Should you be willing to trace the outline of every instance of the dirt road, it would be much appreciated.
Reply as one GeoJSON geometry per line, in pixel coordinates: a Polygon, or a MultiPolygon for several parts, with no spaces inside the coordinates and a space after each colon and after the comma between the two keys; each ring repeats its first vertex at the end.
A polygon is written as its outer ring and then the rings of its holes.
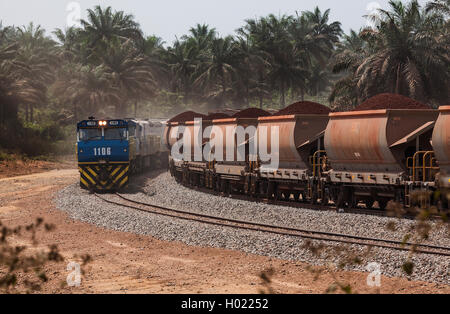
{"type": "MultiPolygon", "coordinates": [[[[49,264],[46,269],[49,280],[43,287],[42,292],[49,293],[257,293],[266,288],[262,285],[261,272],[273,268],[275,272],[272,278],[271,288],[278,293],[324,293],[336,280],[345,285],[349,284],[356,293],[450,293],[450,287],[431,283],[411,282],[406,279],[381,277],[381,287],[375,289],[366,285],[368,273],[346,272],[333,272],[324,267],[312,267],[316,271],[321,272],[317,279],[310,269],[309,265],[214,248],[191,247],[181,243],[160,241],[154,238],[106,230],[70,219],[66,214],[57,210],[53,202],[56,192],[64,186],[77,182],[79,173],[74,169],[65,169],[18,177],[0,179],[0,219],[3,224],[11,227],[30,224],[39,217],[57,226],[55,231],[37,234],[38,246],[32,249],[43,249],[52,244],[57,244],[66,261],[49,264]],[[89,254],[94,261],[86,265],[80,287],[67,287],[66,280],[71,271],[67,271],[67,264],[72,261],[79,262],[82,254],[89,254]]],[[[25,236],[13,237],[13,242],[22,245],[32,246],[30,238],[25,236]]],[[[28,273],[19,277],[19,283],[28,277],[28,273]]]]}

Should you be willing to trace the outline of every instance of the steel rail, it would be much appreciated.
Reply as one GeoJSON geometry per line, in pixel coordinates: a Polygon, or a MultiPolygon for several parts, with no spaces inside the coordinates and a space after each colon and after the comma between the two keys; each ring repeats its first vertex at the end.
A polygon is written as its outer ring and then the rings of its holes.
{"type": "Polygon", "coordinates": [[[175,209],[157,205],[136,201],[117,193],[115,195],[122,200],[134,204],[132,205],[113,201],[105,198],[96,193],[95,195],[102,200],[110,204],[121,206],[149,213],[180,219],[199,222],[217,226],[256,231],[286,236],[293,236],[307,239],[337,242],[358,245],[362,245],[379,247],[404,251],[412,251],[416,253],[430,254],[446,256],[450,256],[450,248],[446,247],[430,245],[409,243],[404,243],[399,241],[364,237],[351,235],[300,229],[280,226],[227,218],[214,216],[175,209]],[[145,209],[137,206],[136,205],[154,208],[159,210],[145,209]]]}

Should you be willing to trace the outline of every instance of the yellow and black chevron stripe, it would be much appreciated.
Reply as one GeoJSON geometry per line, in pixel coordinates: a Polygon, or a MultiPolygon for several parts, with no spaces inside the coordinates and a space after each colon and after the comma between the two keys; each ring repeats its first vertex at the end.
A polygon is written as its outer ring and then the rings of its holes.
{"type": "Polygon", "coordinates": [[[100,164],[98,163],[79,163],[80,181],[81,186],[87,189],[101,191],[118,190],[126,186],[129,181],[129,163],[100,164]]]}

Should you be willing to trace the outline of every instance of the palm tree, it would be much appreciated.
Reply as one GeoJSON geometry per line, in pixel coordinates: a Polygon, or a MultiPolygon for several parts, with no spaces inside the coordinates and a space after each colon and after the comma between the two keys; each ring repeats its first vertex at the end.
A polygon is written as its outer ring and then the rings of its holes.
{"type": "Polygon", "coordinates": [[[204,49],[209,49],[212,42],[216,37],[216,32],[215,28],[210,29],[208,25],[204,24],[198,24],[194,27],[189,29],[190,35],[185,35],[181,37],[182,40],[187,42],[190,44],[194,45],[199,52],[206,50],[204,49]]]}
{"type": "Polygon", "coordinates": [[[120,116],[126,113],[126,107],[132,99],[135,105],[135,113],[137,110],[137,105],[138,101],[144,99],[153,95],[156,87],[156,82],[153,76],[153,70],[147,57],[139,52],[133,45],[130,39],[122,45],[112,45],[107,48],[106,53],[102,58],[102,66],[110,78],[110,82],[120,93],[121,102],[115,104],[116,108],[116,115],[120,116]]]}
{"type": "Polygon", "coordinates": [[[321,92],[325,91],[330,84],[330,73],[328,68],[322,66],[317,62],[315,62],[310,69],[308,74],[307,85],[309,91],[309,95],[316,96],[321,92]]]}
{"type": "Polygon", "coordinates": [[[110,75],[103,66],[77,65],[74,68],[70,66],[63,68],[53,88],[53,94],[61,98],[62,101],[72,105],[74,121],[76,121],[82,116],[96,115],[97,113],[106,114],[110,106],[117,106],[122,100],[119,88],[110,84],[111,80],[110,75]]]}
{"type": "Polygon", "coordinates": [[[421,100],[429,98],[440,98],[448,96],[448,80],[450,76],[450,61],[447,46],[441,43],[437,34],[443,29],[436,22],[433,15],[428,15],[420,9],[419,3],[415,0],[406,5],[399,1],[390,0],[391,11],[380,10],[380,17],[374,16],[373,19],[376,23],[376,28],[363,31],[362,36],[367,36],[368,40],[373,41],[375,46],[375,51],[368,56],[357,69],[358,85],[364,96],[368,97],[376,93],[384,91],[397,93],[421,100]],[[432,86],[429,82],[433,82],[432,86]]]}
{"type": "Polygon", "coordinates": [[[19,70],[22,70],[25,66],[17,61],[15,57],[17,54],[18,44],[6,44],[0,47],[0,120],[2,128],[2,133],[6,132],[3,127],[7,125],[6,121],[12,121],[16,122],[17,118],[17,94],[20,84],[17,74],[19,70]]]}
{"type": "Polygon", "coordinates": [[[46,100],[47,87],[53,82],[55,73],[52,67],[56,67],[59,63],[55,49],[56,43],[45,36],[45,31],[39,26],[35,27],[32,22],[27,26],[17,28],[16,39],[18,46],[18,52],[16,59],[24,65],[17,74],[20,79],[23,92],[34,96],[29,98],[25,97],[20,98],[23,100],[28,99],[25,103],[25,109],[26,121],[33,122],[34,118],[33,112],[35,107],[44,104],[46,100]]]}
{"type": "Polygon", "coordinates": [[[83,27],[82,35],[86,38],[88,46],[91,51],[91,55],[96,61],[99,56],[103,55],[110,43],[122,43],[130,39],[134,41],[137,44],[143,40],[143,36],[138,23],[134,21],[134,15],[126,14],[122,11],[117,11],[113,12],[111,6],[104,9],[97,5],[93,10],[88,8],[88,20],[81,19],[81,23],[83,27]]]}
{"type": "Polygon", "coordinates": [[[250,36],[244,35],[246,37],[238,37],[234,47],[235,51],[235,57],[237,61],[235,66],[236,68],[237,74],[234,80],[233,90],[236,90],[235,94],[236,100],[241,102],[244,98],[246,106],[248,107],[252,98],[259,96],[256,89],[258,85],[258,77],[254,74],[264,70],[267,65],[266,61],[267,57],[264,52],[257,47],[250,36]]]}
{"type": "Polygon", "coordinates": [[[450,15],[450,0],[433,0],[435,1],[428,2],[425,7],[427,12],[435,12],[448,16],[450,15]]]}
{"type": "Polygon", "coordinates": [[[235,61],[234,38],[230,36],[213,39],[211,46],[211,51],[204,52],[205,60],[203,64],[204,68],[194,83],[201,87],[203,87],[210,91],[210,98],[217,99],[218,103],[221,107],[225,106],[228,89],[231,85],[233,76],[236,72],[235,61]]]}
{"type": "MultiPolygon", "coordinates": [[[[259,104],[259,108],[263,108],[264,99],[269,97],[271,90],[268,80],[268,76],[270,65],[270,55],[266,48],[269,41],[269,28],[268,21],[265,17],[258,19],[248,19],[245,26],[238,29],[237,32],[241,41],[245,41],[245,45],[241,48],[237,47],[238,51],[238,56],[243,54],[247,61],[251,63],[251,71],[253,75],[249,80],[249,88],[248,95],[258,98],[259,104]]],[[[240,61],[238,64],[238,70],[242,69],[240,61]]],[[[247,67],[244,71],[248,72],[247,67]]],[[[246,73],[243,77],[247,77],[246,73]]]]}
{"type": "Polygon", "coordinates": [[[330,103],[336,108],[345,109],[350,109],[358,104],[359,100],[359,97],[357,85],[358,81],[355,74],[361,64],[369,55],[369,45],[364,39],[360,37],[358,33],[353,30],[350,30],[350,35],[343,35],[343,39],[337,46],[337,50],[332,60],[332,70],[334,74],[344,73],[344,75],[340,77],[334,85],[329,98],[330,103]]]}
{"type": "Polygon", "coordinates": [[[311,23],[313,27],[312,31],[316,38],[320,40],[327,45],[330,50],[332,49],[334,44],[338,42],[342,34],[341,23],[336,21],[328,24],[329,20],[330,9],[328,9],[322,14],[321,10],[317,7],[312,11],[305,11],[302,15],[311,23]]]}
{"type": "Polygon", "coordinates": [[[172,74],[171,84],[173,89],[179,92],[183,95],[184,103],[187,105],[193,92],[194,80],[194,74],[196,71],[199,58],[199,54],[196,48],[192,45],[190,45],[185,42],[181,42],[177,40],[172,47],[168,47],[167,53],[166,62],[172,74]]]}
{"type": "Polygon", "coordinates": [[[307,69],[291,36],[290,29],[293,22],[293,17],[289,16],[282,16],[278,18],[270,14],[267,18],[269,33],[269,38],[265,44],[265,49],[270,55],[270,67],[268,75],[269,80],[274,87],[278,88],[280,95],[280,106],[285,108],[286,100],[286,93],[289,89],[298,90],[304,90],[306,87],[307,69]]]}
{"type": "Polygon", "coordinates": [[[68,62],[78,62],[86,64],[88,59],[89,53],[85,42],[82,37],[83,35],[83,29],[72,27],[70,27],[63,30],[57,28],[53,33],[59,41],[60,45],[59,53],[60,57],[64,59],[68,62]]]}
{"type": "Polygon", "coordinates": [[[400,94],[424,101],[435,101],[439,103],[448,100],[449,93],[450,61],[448,53],[449,41],[448,33],[443,25],[443,19],[435,14],[429,14],[421,9],[417,1],[413,0],[406,5],[398,1],[389,1],[390,10],[380,10],[378,16],[372,16],[375,27],[362,30],[358,39],[354,33],[346,48],[339,51],[336,57],[335,72],[348,71],[349,75],[337,83],[329,100],[335,100],[346,93],[350,96],[353,102],[360,102],[378,93],[387,92],[400,94]]]}

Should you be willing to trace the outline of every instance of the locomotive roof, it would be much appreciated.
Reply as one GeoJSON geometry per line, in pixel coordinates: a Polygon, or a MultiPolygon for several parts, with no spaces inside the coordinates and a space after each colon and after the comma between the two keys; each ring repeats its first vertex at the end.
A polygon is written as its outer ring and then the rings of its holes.
{"type": "Polygon", "coordinates": [[[91,119],[89,120],[84,120],[78,123],[77,122],[77,127],[80,128],[87,127],[85,128],[94,127],[99,127],[99,121],[106,121],[108,126],[113,127],[127,127],[129,123],[125,120],[119,119],[91,119]]]}

